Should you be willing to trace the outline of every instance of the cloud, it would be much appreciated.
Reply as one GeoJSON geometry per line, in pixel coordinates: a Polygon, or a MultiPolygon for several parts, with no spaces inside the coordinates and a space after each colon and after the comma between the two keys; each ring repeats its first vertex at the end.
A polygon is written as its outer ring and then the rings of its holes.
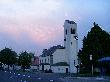
{"type": "Polygon", "coordinates": [[[1,32],[6,32],[10,34],[10,36],[14,37],[15,39],[21,36],[22,32],[27,32],[27,34],[32,38],[30,39],[34,39],[38,40],[42,39],[42,41],[46,41],[51,39],[53,34],[54,35],[55,35],[54,32],[55,30],[53,29],[53,25],[50,24],[52,23],[48,21],[49,19],[48,17],[55,11],[59,11],[59,7],[61,7],[61,3],[59,1],[53,0],[0,0],[0,11],[1,9],[0,14],[0,16],[1,20],[0,18],[1,24],[0,22],[1,28],[0,26],[1,32]],[[36,38],[34,37],[39,36],[36,38]],[[48,37],[45,36],[48,35],[48,37]],[[43,21],[45,22],[40,22],[43,21]],[[37,24],[40,23],[39,25],[37,24]],[[47,23],[48,25],[45,24],[47,23]],[[47,30],[48,29],[50,30],[47,30]]]}
{"type": "Polygon", "coordinates": [[[61,7],[61,3],[55,0],[45,0],[47,1],[43,0],[2,0],[4,1],[0,1],[0,5],[1,3],[0,8],[1,12],[0,13],[1,16],[6,16],[19,18],[19,17],[23,18],[21,17],[26,17],[31,16],[39,18],[48,16],[50,14],[54,11],[56,11],[61,7]]]}
{"type": "MultiPolygon", "coordinates": [[[[38,49],[38,48],[42,49],[41,48],[47,47],[58,44],[63,44],[63,24],[65,19],[75,20],[75,21],[78,25],[79,42],[80,40],[79,45],[80,43],[81,45],[83,34],[84,36],[91,27],[92,22],[94,22],[94,21],[102,25],[103,26],[110,25],[108,20],[110,19],[109,10],[110,9],[109,4],[110,3],[109,1],[97,0],[87,1],[89,0],[0,0],[0,33],[2,33],[6,35],[4,36],[0,35],[5,37],[4,40],[7,38],[7,40],[8,38],[10,43],[13,41],[14,41],[15,45],[22,49],[22,47],[29,49],[29,48],[34,50],[33,47],[38,49]],[[25,47],[23,46],[24,44],[25,46],[25,47]],[[37,46],[37,47],[34,46],[38,45],[37,46]]],[[[14,45],[14,44],[9,44],[12,46],[14,45]]]]}
{"type": "Polygon", "coordinates": [[[15,2],[17,0],[0,0],[0,4],[9,4],[15,2]]]}

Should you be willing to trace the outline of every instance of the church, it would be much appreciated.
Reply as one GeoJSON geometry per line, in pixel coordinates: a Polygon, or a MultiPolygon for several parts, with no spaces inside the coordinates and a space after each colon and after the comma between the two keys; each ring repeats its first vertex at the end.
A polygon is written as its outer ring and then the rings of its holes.
{"type": "Polygon", "coordinates": [[[49,50],[45,49],[45,54],[44,54],[40,56],[39,57],[39,70],[45,71],[46,70],[52,70],[53,73],[76,73],[77,71],[76,67],[78,64],[78,56],[77,58],[78,52],[78,38],[77,29],[77,25],[74,21],[66,20],[65,21],[63,26],[64,28],[64,47],[60,46],[61,45],[55,46],[49,50]]]}

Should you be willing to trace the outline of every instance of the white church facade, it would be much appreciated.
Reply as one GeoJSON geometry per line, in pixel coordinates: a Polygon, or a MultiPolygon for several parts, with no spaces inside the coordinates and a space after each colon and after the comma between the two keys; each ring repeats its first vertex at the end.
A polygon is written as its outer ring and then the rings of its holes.
{"type": "Polygon", "coordinates": [[[78,56],[77,58],[78,52],[78,38],[77,29],[77,25],[74,21],[66,20],[65,21],[65,22],[63,26],[64,28],[64,47],[58,48],[50,55],[47,54],[46,56],[40,56],[39,59],[40,64],[39,65],[39,70],[47,70],[51,69],[53,73],[69,73],[67,72],[72,73],[76,73],[77,71],[76,67],[78,64],[78,56]]]}

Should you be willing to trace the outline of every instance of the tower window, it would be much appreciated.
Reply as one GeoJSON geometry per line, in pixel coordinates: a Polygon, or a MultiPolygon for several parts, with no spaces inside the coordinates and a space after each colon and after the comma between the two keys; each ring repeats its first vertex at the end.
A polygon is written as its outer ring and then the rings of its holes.
{"type": "Polygon", "coordinates": [[[75,34],[75,29],[72,29],[71,27],[71,34],[75,34]]]}
{"type": "Polygon", "coordinates": [[[72,41],[71,44],[72,46],[72,41]]]}
{"type": "Polygon", "coordinates": [[[66,35],[67,33],[67,28],[66,30],[66,35]]]}
{"type": "Polygon", "coordinates": [[[63,40],[66,41],[66,38],[63,40]]]}

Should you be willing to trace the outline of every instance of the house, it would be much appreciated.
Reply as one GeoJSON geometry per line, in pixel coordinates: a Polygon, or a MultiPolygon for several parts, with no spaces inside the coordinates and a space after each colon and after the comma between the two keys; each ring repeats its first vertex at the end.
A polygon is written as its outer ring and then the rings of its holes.
{"type": "Polygon", "coordinates": [[[38,56],[34,56],[31,60],[32,60],[31,69],[32,70],[38,71],[39,69],[39,57],[38,56]]]}

